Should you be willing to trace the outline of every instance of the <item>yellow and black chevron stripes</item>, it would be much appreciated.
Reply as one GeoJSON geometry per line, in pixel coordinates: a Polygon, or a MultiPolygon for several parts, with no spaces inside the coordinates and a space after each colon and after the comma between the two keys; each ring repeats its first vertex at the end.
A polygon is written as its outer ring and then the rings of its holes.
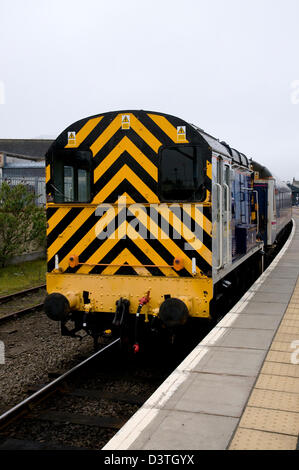
{"type": "MultiPolygon", "coordinates": [[[[109,190],[109,182],[114,175],[119,186],[122,182],[120,193],[125,192],[127,181],[121,181],[116,175],[120,170],[124,174],[123,168],[125,163],[142,180],[143,184],[147,186],[146,192],[139,192],[139,188],[132,179],[127,183],[130,189],[128,193],[138,202],[156,202],[158,198],[157,180],[158,176],[158,151],[164,144],[177,143],[177,126],[175,126],[179,121],[173,124],[165,116],[149,113],[141,113],[137,118],[134,113],[129,113],[130,119],[130,130],[126,131],[122,130],[121,125],[122,113],[114,114],[113,118],[108,114],[89,119],[78,128],[74,125],[68,128],[76,132],[76,144],[70,146],[67,142],[64,148],[80,148],[87,143],[94,157],[94,184],[93,193],[97,196],[92,203],[107,202],[114,202],[118,195],[109,190]],[[152,197],[154,192],[157,197],[152,197]],[[150,196],[151,201],[147,200],[150,196]]],[[[47,181],[49,182],[50,170],[47,166],[47,181]]],[[[186,138],[185,143],[189,142],[186,138]]]]}
{"type": "MultiPolygon", "coordinates": [[[[107,113],[80,121],[69,127],[59,138],[53,147],[52,153],[64,147],[69,152],[76,149],[91,150],[93,157],[92,192],[93,198],[90,204],[48,204],[48,267],[51,272],[54,268],[56,254],[59,258],[59,264],[63,271],[69,272],[115,274],[156,275],[178,277],[192,275],[192,257],[196,258],[197,272],[210,273],[212,261],[211,187],[211,171],[210,156],[207,156],[206,177],[206,199],[200,208],[186,205],[181,210],[190,220],[190,224],[182,224],[181,220],[166,207],[162,213],[158,208],[155,218],[150,212],[149,205],[154,206],[159,204],[159,150],[165,146],[177,145],[177,127],[187,125],[182,120],[164,115],[139,111],[129,112],[107,113]],[[146,214],[135,215],[140,227],[145,228],[147,236],[142,238],[130,223],[133,214],[126,214],[125,219],[118,225],[118,211],[128,210],[123,208],[105,216],[105,222],[101,228],[101,219],[95,215],[97,204],[108,203],[114,207],[121,195],[126,196],[126,204],[140,203],[145,205],[146,214]],[[173,259],[178,256],[183,257],[186,261],[184,270],[177,272],[172,268],[173,259]],[[68,267],[69,258],[72,253],[79,255],[82,265],[72,269],[68,267]],[[104,232],[109,227],[115,238],[98,239],[96,227],[104,232]],[[121,125],[123,114],[128,114],[130,118],[130,129],[124,130],[121,125]],[[76,133],[75,145],[69,145],[67,139],[67,131],[76,133]],[[192,240],[192,231],[196,226],[199,230],[200,236],[192,240]],[[169,219],[169,234],[165,233],[163,228],[169,219]],[[121,238],[121,234],[127,237],[121,238]]],[[[188,125],[185,140],[180,144],[202,145],[202,138],[188,125]]],[[[47,192],[51,185],[50,159],[47,163],[47,192]]]]}
{"type": "MultiPolygon", "coordinates": [[[[168,135],[168,136],[174,143],[178,143],[178,138],[177,127],[176,127],[170,123],[168,119],[164,116],[159,115],[155,114],[148,114],[149,117],[161,128],[164,133],[168,135]]],[[[186,143],[190,142],[186,139],[182,140],[180,140],[180,143],[186,143]]]]}
{"type": "MultiPolygon", "coordinates": [[[[122,114],[118,114],[113,120],[107,127],[103,133],[97,138],[90,148],[94,156],[98,154],[98,153],[110,139],[114,136],[117,131],[121,129],[121,124],[122,114]]],[[[157,153],[161,143],[134,115],[130,113],[130,119],[131,127],[141,138],[148,145],[157,153]]]]}
{"type": "Polygon", "coordinates": [[[47,236],[49,236],[50,232],[61,222],[70,211],[72,209],[69,207],[62,207],[54,212],[54,214],[48,219],[47,230],[47,236]]]}
{"type": "Polygon", "coordinates": [[[114,260],[112,265],[106,267],[102,272],[103,275],[113,275],[119,270],[121,266],[125,265],[133,267],[133,268],[137,275],[149,276],[151,275],[150,271],[140,263],[140,262],[126,247],[114,260]]]}
{"type": "MultiPolygon", "coordinates": [[[[86,262],[86,264],[79,268],[78,273],[85,274],[91,272],[95,264],[100,263],[109,252],[110,254],[112,250],[119,242],[124,241],[120,238],[126,234],[127,234],[128,239],[134,243],[146,256],[149,260],[149,262],[144,264],[155,266],[164,266],[167,264],[157,251],[152,248],[148,241],[143,239],[126,220],[115,230],[111,237],[104,241],[102,245],[90,257],[86,262]]],[[[176,273],[172,273],[172,268],[160,267],[161,272],[165,275],[177,275],[176,273]]],[[[130,260],[130,264],[134,265],[135,261],[134,257],[130,260]]],[[[108,264],[112,265],[117,264],[115,259],[108,264]]]]}
{"type": "MultiPolygon", "coordinates": [[[[145,240],[137,233],[127,221],[124,221],[122,225],[118,227],[116,231],[111,234],[111,239],[106,243],[110,250],[121,237],[127,235],[129,239],[130,239],[147,254],[150,253],[149,257],[155,264],[163,267],[166,263],[162,258],[158,259],[156,255],[152,258],[153,254],[150,247],[152,240],[151,236],[153,232],[160,245],[160,253],[163,247],[169,252],[186,259],[186,269],[190,275],[192,271],[191,259],[186,256],[186,251],[182,250],[180,246],[171,239],[146,213],[144,218],[137,215],[137,218],[141,223],[145,221],[146,227],[151,230],[149,237],[145,240]]],[[[100,263],[103,258],[106,254],[105,249],[105,242],[86,262],[86,266],[79,269],[81,273],[87,273],[91,271],[94,264],[100,263]]],[[[197,251],[200,256],[202,256],[209,266],[212,262],[212,256],[211,251],[207,248],[198,240],[188,242],[194,250],[191,252],[197,251]]],[[[174,216],[173,230],[177,224],[177,234],[180,233],[181,227],[178,227],[179,223],[178,217],[174,216]]],[[[187,235],[186,240],[193,239],[193,235],[187,227],[183,228],[187,235]]],[[[170,271],[162,267],[161,271],[166,274],[170,274],[170,271]]],[[[170,211],[166,207],[166,215],[164,210],[163,212],[167,219],[170,211]]],[[[108,214],[108,218],[107,223],[111,222],[113,216],[108,214]]],[[[79,247],[75,247],[76,254],[79,247]]],[[[116,262],[113,259],[113,264],[116,262]]]]}
{"type": "Polygon", "coordinates": [[[94,182],[96,183],[100,177],[104,174],[115,161],[126,151],[147,171],[152,178],[156,181],[158,180],[158,170],[157,166],[153,163],[145,156],[141,150],[137,148],[135,144],[125,135],[123,138],[113,149],[107,156],[97,167],[94,171],[94,182]]]}
{"type": "Polygon", "coordinates": [[[157,153],[162,144],[131,112],[130,114],[130,131],[124,131],[121,127],[121,122],[122,114],[118,114],[90,147],[94,156],[95,165],[94,176],[94,189],[95,197],[92,203],[109,202],[114,202],[120,193],[124,192],[126,188],[129,195],[139,202],[158,202],[157,190],[158,174],[158,157],[157,153]],[[114,192],[120,189],[119,194],[114,192]],[[113,145],[110,144],[113,138],[113,145]]]}
{"type": "Polygon", "coordinates": [[[94,198],[93,203],[99,203],[111,201],[111,195],[120,188],[122,183],[126,180],[126,182],[130,183],[133,187],[138,188],[138,191],[146,202],[154,203],[159,201],[156,193],[146,185],[140,177],[125,163],[121,168],[109,181],[98,193],[94,198]]]}
{"type": "Polygon", "coordinates": [[[130,224],[127,219],[130,218],[129,207],[120,206],[111,207],[101,219],[95,216],[95,207],[86,209],[73,209],[66,211],[66,208],[59,208],[49,220],[48,252],[49,270],[54,270],[54,255],[58,254],[62,271],[68,270],[69,258],[72,253],[77,254],[85,265],[80,268],[81,273],[95,272],[95,265],[100,263],[113,264],[119,264],[114,260],[120,255],[119,250],[123,249],[130,244],[133,251],[138,251],[138,256],[133,253],[134,258],[129,264],[136,265],[135,258],[137,258],[142,265],[163,266],[154,271],[165,275],[179,275],[171,268],[164,268],[172,265],[174,257],[183,257],[186,261],[186,269],[179,274],[191,275],[192,269],[191,258],[195,256],[197,260],[198,272],[210,270],[212,261],[211,246],[211,223],[208,218],[207,208],[186,208],[186,218],[190,216],[195,233],[201,233],[200,239],[195,239],[190,229],[190,223],[186,226],[182,225],[181,220],[166,207],[159,211],[149,207],[134,211],[134,216],[139,222],[139,232],[142,227],[147,235],[144,240],[130,224]],[[107,231],[111,234],[109,238],[100,239],[96,236],[107,231]],[[170,232],[166,233],[163,228],[169,223],[170,232]],[[118,218],[122,220],[126,217],[122,225],[118,225],[118,218]],[[187,242],[191,251],[186,251],[185,246],[187,242]],[[119,208],[123,214],[119,217],[119,208]],[[65,211],[64,219],[61,211],[65,211]],[[150,215],[156,216],[151,219],[150,215]],[[128,238],[122,239],[125,235],[128,238]]]}
{"type": "Polygon", "coordinates": [[[60,249],[65,243],[69,239],[76,233],[79,227],[83,225],[86,220],[94,213],[94,209],[90,207],[79,210],[78,215],[68,224],[64,230],[53,242],[48,249],[48,259],[51,259],[60,249]]]}
{"type": "Polygon", "coordinates": [[[80,146],[80,145],[87,137],[97,125],[103,118],[103,116],[102,116],[91,119],[89,119],[80,130],[76,134],[75,138],[75,142],[71,144],[67,143],[68,144],[64,147],[67,148],[76,148],[80,146]]]}
{"type": "MultiPolygon", "coordinates": [[[[108,211],[102,218],[98,219],[95,214],[96,209],[93,208],[92,216],[90,221],[87,221],[89,225],[84,224],[83,228],[79,226],[77,228],[82,234],[78,240],[76,236],[73,241],[79,241],[74,246],[69,238],[66,242],[70,248],[66,255],[62,259],[60,256],[60,265],[63,271],[67,269],[69,265],[69,258],[71,253],[75,253],[79,256],[96,238],[99,233],[104,231],[107,226],[118,216],[118,208],[114,211],[108,211]],[[100,222],[104,219],[104,223],[100,222]]],[[[57,214],[57,219],[62,209],[58,209],[57,213],[49,219],[49,224],[56,214],[57,214]]],[[[54,256],[53,252],[49,248],[48,253],[48,258],[49,260],[51,255],[54,256]]],[[[122,196],[125,197],[128,202],[133,203],[135,201],[128,201],[126,193],[122,196]]],[[[62,232],[61,237],[66,236],[66,232],[62,232]]],[[[121,197],[120,200],[121,203],[121,197]]]]}

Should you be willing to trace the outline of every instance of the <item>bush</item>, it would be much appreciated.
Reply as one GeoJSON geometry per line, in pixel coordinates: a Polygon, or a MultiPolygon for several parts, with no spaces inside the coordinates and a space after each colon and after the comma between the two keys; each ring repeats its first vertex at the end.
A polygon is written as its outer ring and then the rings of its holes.
{"type": "Polygon", "coordinates": [[[35,196],[22,184],[11,186],[4,181],[0,188],[0,266],[4,266],[11,257],[22,254],[29,250],[33,242],[36,242],[38,246],[45,247],[46,235],[46,218],[44,209],[40,208],[35,205],[35,196]]]}

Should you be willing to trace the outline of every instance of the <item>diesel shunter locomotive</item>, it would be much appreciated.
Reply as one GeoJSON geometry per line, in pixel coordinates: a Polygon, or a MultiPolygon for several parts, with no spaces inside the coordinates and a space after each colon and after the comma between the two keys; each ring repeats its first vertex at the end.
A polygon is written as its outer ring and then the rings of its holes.
{"type": "Polygon", "coordinates": [[[48,266],[45,311],[49,318],[61,322],[62,335],[76,336],[80,330],[84,330],[93,337],[96,345],[100,335],[121,334],[138,352],[144,331],[175,331],[202,318],[216,320],[219,313],[219,307],[232,290],[242,288],[242,271],[248,277],[262,269],[264,252],[272,248],[291,220],[291,193],[287,186],[277,180],[266,168],[197,127],[171,115],[140,110],[103,113],[77,121],[62,132],[46,153],[46,167],[48,266]]]}

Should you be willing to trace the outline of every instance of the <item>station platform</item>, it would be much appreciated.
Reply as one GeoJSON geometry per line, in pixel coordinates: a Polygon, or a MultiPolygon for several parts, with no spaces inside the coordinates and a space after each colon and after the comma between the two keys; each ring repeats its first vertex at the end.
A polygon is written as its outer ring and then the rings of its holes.
{"type": "Polygon", "coordinates": [[[177,368],[124,426],[105,446],[102,450],[225,450],[294,450],[298,447],[299,417],[299,212],[296,208],[293,212],[294,226],[288,241],[269,267],[244,296],[177,368]]]}

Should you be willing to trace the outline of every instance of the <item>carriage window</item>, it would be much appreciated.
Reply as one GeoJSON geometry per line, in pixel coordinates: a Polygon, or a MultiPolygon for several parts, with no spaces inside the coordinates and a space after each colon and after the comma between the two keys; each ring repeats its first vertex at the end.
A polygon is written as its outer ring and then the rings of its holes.
{"type": "Polygon", "coordinates": [[[84,169],[78,169],[78,199],[81,201],[87,201],[89,200],[90,188],[90,176],[88,171],[84,169]]]}
{"type": "Polygon", "coordinates": [[[161,199],[165,201],[203,201],[205,198],[205,189],[204,185],[205,175],[205,160],[202,154],[201,148],[195,147],[179,146],[181,147],[164,148],[161,153],[160,180],[160,185],[161,199]]]}
{"type": "Polygon", "coordinates": [[[91,169],[92,155],[90,151],[81,151],[71,149],[73,150],[64,150],[53,154],[53,182],[54,202],[58,203],[79,202],[83,203],[90,202],[91,198],[91,169]]]}
{"type": "Polygon", "coordinates": [[[224,191],[224,203],[225,211],[227,208],[227,204],[228,202],[227,197],[229,196],[230,186],[230,168],[228,165],[224,165],[224,182],[228,187],[228,191],[226,186],[225,188],[224,191]]]}
{"type": "Polygon", "coordinates": [[[64,192],[65,198],[69,200],[73,200],[74,198],[74,168],[69,166],[64,166],[64,192]]]}

